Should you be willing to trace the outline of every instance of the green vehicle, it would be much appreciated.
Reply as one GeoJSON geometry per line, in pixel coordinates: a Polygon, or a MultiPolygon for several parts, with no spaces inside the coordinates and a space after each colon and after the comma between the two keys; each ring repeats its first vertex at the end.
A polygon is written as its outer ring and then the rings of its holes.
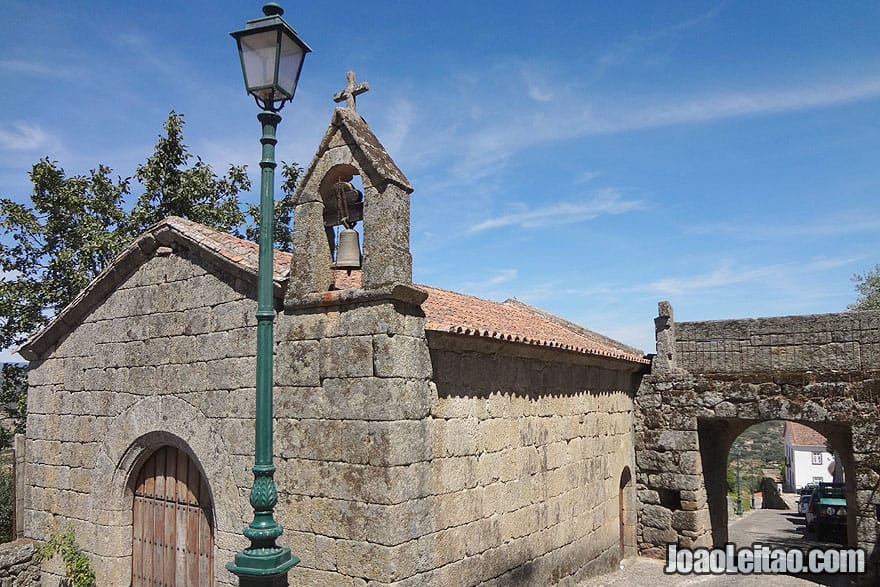
{"type": "Polygon", "coordinates": [[[845,485],[841,483],[827,483],[821,482],[814,491],[806,515],[807,531],[815,531],[817,540],[822,541],[832,534],[841,533],[845,536],[847,523],[845,485]]]}

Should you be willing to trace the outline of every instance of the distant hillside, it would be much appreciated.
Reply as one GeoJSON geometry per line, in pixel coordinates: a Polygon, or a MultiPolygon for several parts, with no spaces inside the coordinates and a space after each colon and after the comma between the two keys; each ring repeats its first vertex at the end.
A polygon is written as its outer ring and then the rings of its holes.
{"type": "Polygon", "coordinates": [[[737,457],[740,456],[740,461],[742,484],[756,489],[760,482],[762,469],[770,469],[780,472],[785,461],[784,442],[784,422],[779,420],[760,423],[750,427],[736,439],[730,451],[728,464],[729,478],[731,473],[735,474],[737,457]]]}

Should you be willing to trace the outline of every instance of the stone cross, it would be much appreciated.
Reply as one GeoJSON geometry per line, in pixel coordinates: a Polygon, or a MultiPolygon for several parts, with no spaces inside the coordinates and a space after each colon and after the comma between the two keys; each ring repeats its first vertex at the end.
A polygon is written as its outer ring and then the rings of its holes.
{"type": "Polygon", "coordinates": [[[370,89],[368,82],[355,83],[355,72],[349,70],[346,75],[347,81],[347,88],[334,94],[333,98],[336,103],[346,100],[346,108],[356,111],[356,96],[366,92],[370,89]]]}

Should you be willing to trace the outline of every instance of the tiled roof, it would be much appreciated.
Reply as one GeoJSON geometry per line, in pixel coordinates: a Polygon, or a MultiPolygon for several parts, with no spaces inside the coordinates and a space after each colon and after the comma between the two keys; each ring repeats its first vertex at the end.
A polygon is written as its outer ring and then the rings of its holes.
{"type": "MultiPolygon", "coordinates": [[[[455,292],[418,284],[414,285],[427,292],[428,296],[422,307],[426,317],[426,329],[436,331],[496,339],[552,348],[557,348],[587,354],[612,357],[646,364],[650,363],[638,351],[576,326],[566,327],[561,319],[555,320],[542,311],[534,310],[517,301],[494,302],[455,292]]],[[[335,271],[335,285],[339,290],[361,286],[361,272],[335,271]]]]}
{"type": "MultiPolygon", "coordinates": [[[[415,284],[418,288],[427,292],[428,296],[422,307],[426,317],[426,329],[471,336],[484,337],[593,355],[610,357],[643,364],[650,364],[639,351],[515,300],[498,303],[442,289],[415,284]]],[[[258,266],[258,248],[257,244],[179,217],[169,217],[147,230],[124,251],[66,308],[43,330],[32,337],[25,345],[34,357],[67,327],[103,295],[124,272],[122,268],[141,261],[149,248],[148,242],[169,242],[176,239],[192,242],[207,251],[216,259],[228,262],[245,274],[256,275],[258,266]]],[[[274,279],[277,288],[282,288],[289,275],[291,254],[275,250],[274,255],[274,279]]],[[[361,271],[335,271],[337,289],[359,288],[361,284],[361,271]]]]}
{"type": "MultiPolygon", "coordinates": [[[[257,273],[258,263],[258,244],[253,242],[238,238],[228,233],[222,232],[180,217],[170,216],[156,226],[167,225],[186,235],[191,240],[253,273],[257,273]]],[[[287,279],[289,273],[291,253],[274,250],[274,280],[281,281],[287,279]]]]}
{"type": "Polygon", "coordinates": [[[618,346],[600,342],[581,331],[570,329],[514,301],[494,302],[447,290],[418,285],[430,294],[422,306],[426,316],[426,329],[475,336],[486,337],[540,346],[556,348],[587,354],[612,357],[636,362],[649,363],[647,359],[622,345],[618,346]]]}
{"type": "Polygon", "coordinates": [[[787,434],[790,439],[790,444],[793,446],[818,447],[822,447],[826,446],[827,440],[823,435],[811,428],[805,425],[794,422],[785,421],[785,425],[787,434]]]}
{"type": "MultiPolygon", "coordinates": [[[[594,355],[612,357],[646,364],[650,362],[636,350],[514,300],[498,303],[447,290],[414,284],[428,293],[428,298],[422,305],[426,318],[426,329],[473,336],[485,337],[594,355]]],[[[257,269],[258,245],[180,218],[172,217],[167,222],[207,248],[253,272],[257,269]]],[[[361,286],[361,271],[334,271],[336,289],[356,288],[361,286]]],[[[274,269],[276,281],[282,281],[288,277],[291,254],[275,250],[274,269]]]]}

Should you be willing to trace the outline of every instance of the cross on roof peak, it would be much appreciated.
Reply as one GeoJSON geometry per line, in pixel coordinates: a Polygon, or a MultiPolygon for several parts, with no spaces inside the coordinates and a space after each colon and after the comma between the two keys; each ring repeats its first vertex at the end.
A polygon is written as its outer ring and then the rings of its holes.
{"type": "Polygon", "coordinates": [[[356,111],[356,96],[366,92],[370,89],[368,82],[355,83],[355,71],[348,71],[346,75],[347,83],[346,88],[334,94],[333,98],[336,103],[346,100],[346,108],[356,111]]]}

